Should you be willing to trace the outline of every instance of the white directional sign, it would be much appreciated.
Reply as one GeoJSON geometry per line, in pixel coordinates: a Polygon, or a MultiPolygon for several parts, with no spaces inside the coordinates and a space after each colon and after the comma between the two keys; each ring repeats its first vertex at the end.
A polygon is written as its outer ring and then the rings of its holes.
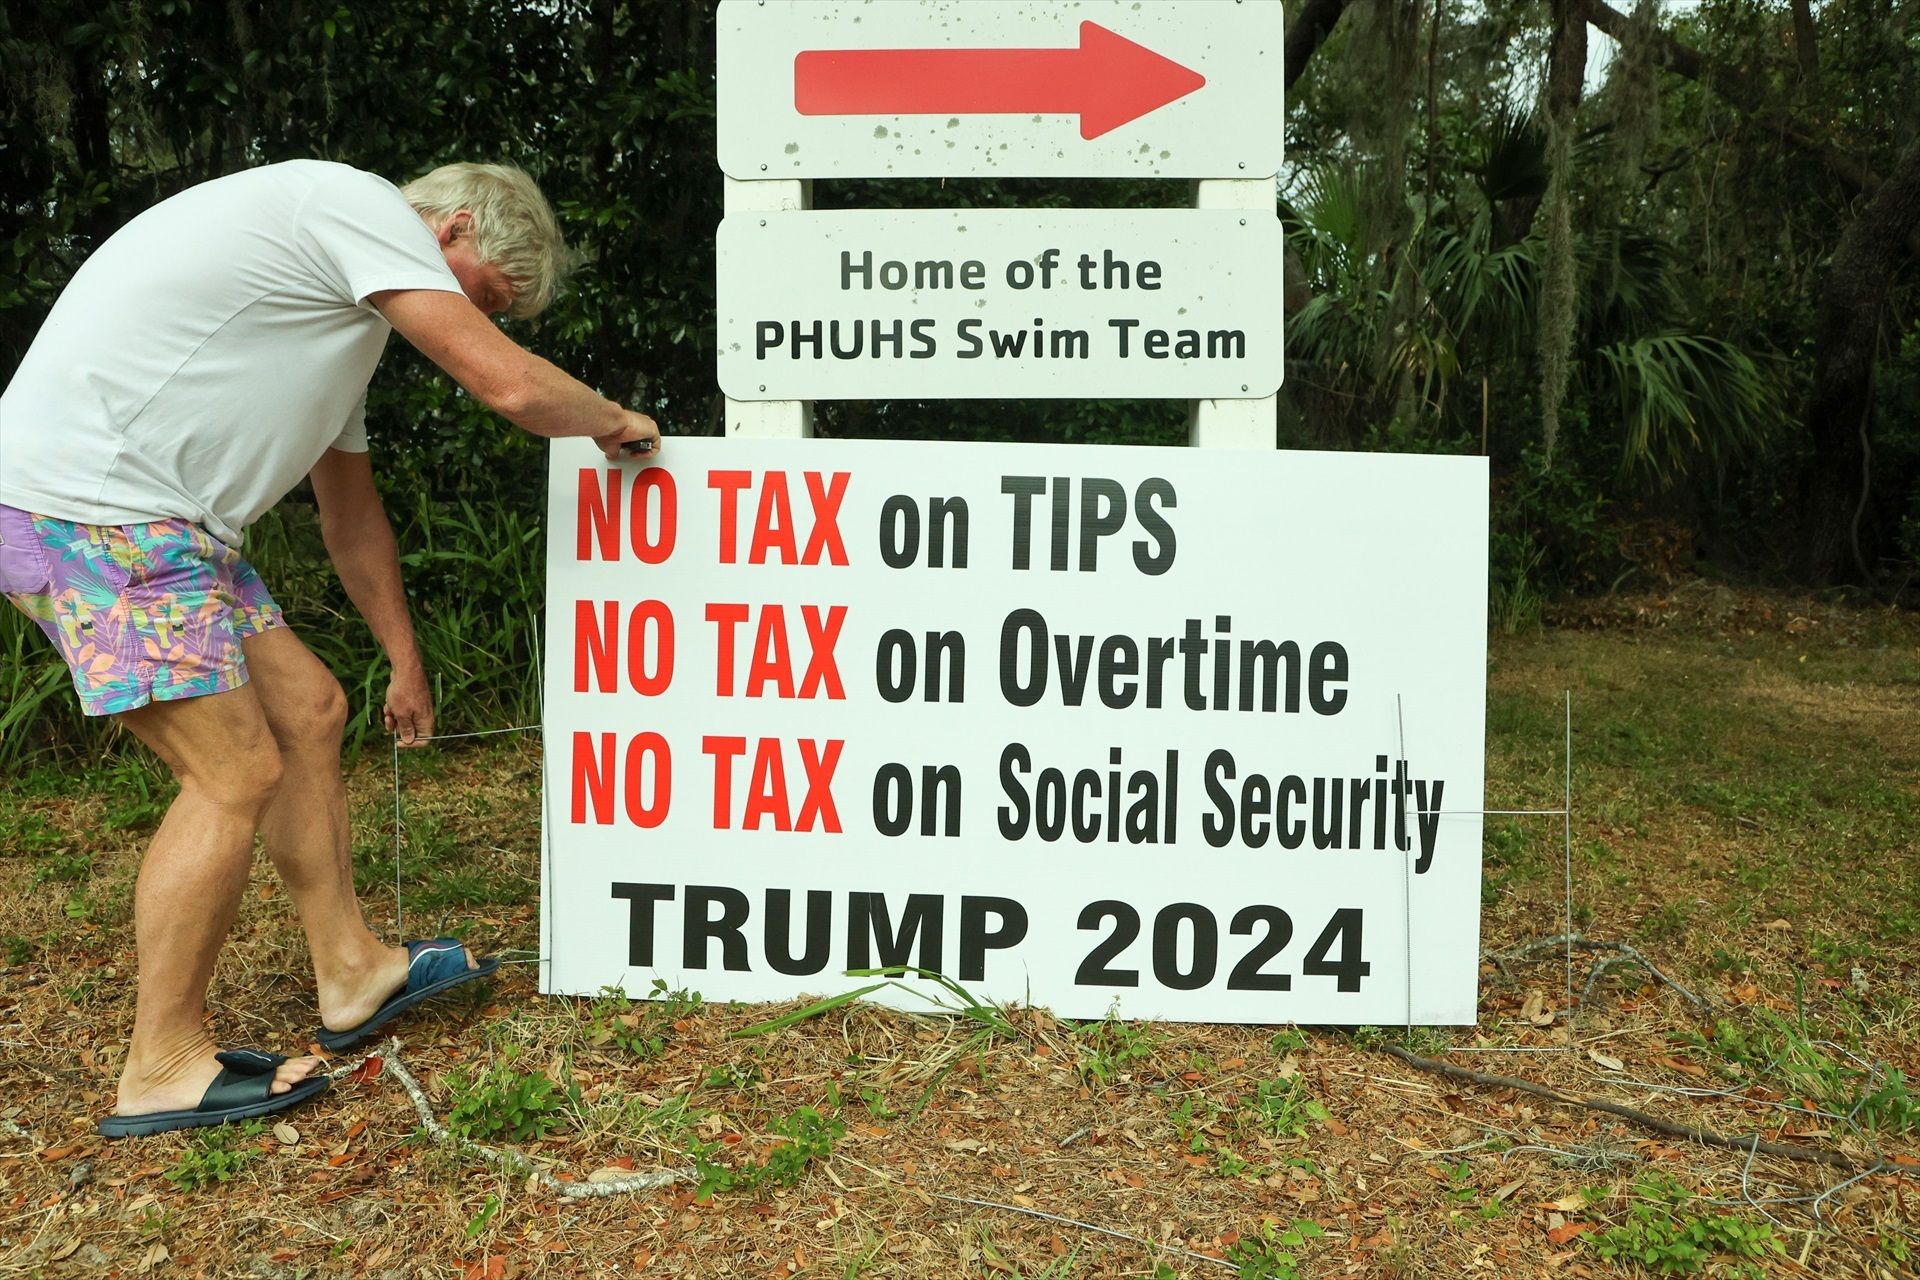
{"type": "Polygon", "coordinates": [[[779,1000],[864,985],[847,970],[908,963],[949,976],[985,999],[1028,1001],[1067,1014],[1263,1022],[1472,1023],[1476,1010],[1485,668],[1487,462],[1484,458],[1070,446],[671,439],[656,464],[609,463],[586,441],[556,441],[551,451],[545,709],[544,989],[556,993],[645,992],[656,977],[716,999],[779,1000]]]}
{"type": "Polygon", "coordinates": [[[1282,382],[1282,230],[1274,216],[1244,211],[1150,210],[972,211],[848,211],[731,215],[720,226],[718,248],[718,380],[728,396],[743,400],[914,398],[1238,398],[1270,396],[1282,382]]]}
{"type": "Polygon", "coordinates": [[[1275,175],[1281,162],[1284,22],[1281,0],[750,0],[722,0],[719,15],[718,139],[721,168],[733,178],[1036,176],[1251,178],[1275,175]]]}

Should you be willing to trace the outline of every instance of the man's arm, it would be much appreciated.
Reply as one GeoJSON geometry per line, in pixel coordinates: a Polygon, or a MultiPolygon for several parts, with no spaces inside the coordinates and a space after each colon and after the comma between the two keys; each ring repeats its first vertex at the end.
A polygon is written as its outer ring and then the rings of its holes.
{"type": "Polygon", "coordinates": [[[372,294],[369,299],[405,338],[482,403],[531,433],[542,437],[591,436],[610,457],[620,457],[622,445],[644,443],[648,451],[658,447],[659,430],[651,418],[619,406],[508,338],[481,310],[461,294],[433,290],[392,290],[372,294]]]}
{"type": "Polygon", "coordinates": [[[310,473],[327,552],[351,601],[364,617],[389,659],[392,675],[383,713],[387,729],[398,734],[404,746],[432,735],[434,718],[431,695],[418,652],[402,584],[395,540],[374,483],[368,454],[328,449],[310,473]]]}

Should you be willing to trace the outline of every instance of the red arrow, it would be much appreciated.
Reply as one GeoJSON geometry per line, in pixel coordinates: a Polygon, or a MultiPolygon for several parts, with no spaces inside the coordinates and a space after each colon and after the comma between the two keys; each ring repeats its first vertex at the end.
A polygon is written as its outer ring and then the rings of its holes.
{"type": "Polygon", "coordinates": [[[795,107],[801,115],[1078,114],[1083,138],[1093,139],[1196,91],[1206,84],[1205,77],[1090,20],[1081,23],[1079,49],[935,49],[802,51],[795,59],[795,107]]]}

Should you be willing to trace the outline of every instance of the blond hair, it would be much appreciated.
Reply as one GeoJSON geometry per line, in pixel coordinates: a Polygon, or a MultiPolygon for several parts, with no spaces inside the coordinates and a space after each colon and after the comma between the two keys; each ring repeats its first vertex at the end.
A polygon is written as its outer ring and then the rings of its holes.
{"type": "Polygon", "coordinates": [[[402,187],[401,192],[413,208],[438,228],[449,217],[463,209],[471,213],[474,249],[481,262],[498,266],[515,288],[508,314],[516,318],[529,318],[540,313],[557,293],[569,269],[569,256],[554,212],[530,176],[515,166],[457,162],[440,167],[402,187]]]}

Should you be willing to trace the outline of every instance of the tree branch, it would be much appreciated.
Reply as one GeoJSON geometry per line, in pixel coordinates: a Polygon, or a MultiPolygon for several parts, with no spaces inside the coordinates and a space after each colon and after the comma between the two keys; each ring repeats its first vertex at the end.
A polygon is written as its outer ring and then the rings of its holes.
{"type": "MultiPolygon", "coordinates": [[[[1480,1086],[1513,1089],[1546,1099],[1558,1105],[1583,1107],[1608,1113],[1663,1135],[1739,1151],[1800,1161],[1820,1163],[1844,1170],[1854,1170],[1856,1162],[1839,1151],[1764,1141],[1756,1134],[1731,1137],[1697,1127],[1675,1124],[1630,1107],[1600,1099],[1572,1096],[1533,1082],[1471,1070],[1415,1054],[1398,1046],[1386,1045],[1384,1051],[1418,1069],[1480,1086]]],[[[1900,1167],[1891,1165],[1877,1165],[1875,1169],[1900,1167]]]]}
{"type": "Polygon", "coordinates": [[[1307,63],[1330,33],[1348,6],[1350,0],[1307,0],[1286,32],[1284,46],[1284,87],[1290,91],[1307,63]]]}
{"type": "MultiPolygon", "coordinates": [[[[1710,63],[1696,50],[1663,31],[1653,33],[1667,68],[1704,86],[1787,141],[1817,152],[1852,194],[1873,191],[1881,181],[1865,163],[1828,142],[1810,136],[1780,105],[1778,98],[1762,78],[1745,71],[1726,68],[1710,63]]],[[[1617,41],[1626,39],[1631,18],[1600,0],[1586,0],[1587,21],[1617,41]]]]}

